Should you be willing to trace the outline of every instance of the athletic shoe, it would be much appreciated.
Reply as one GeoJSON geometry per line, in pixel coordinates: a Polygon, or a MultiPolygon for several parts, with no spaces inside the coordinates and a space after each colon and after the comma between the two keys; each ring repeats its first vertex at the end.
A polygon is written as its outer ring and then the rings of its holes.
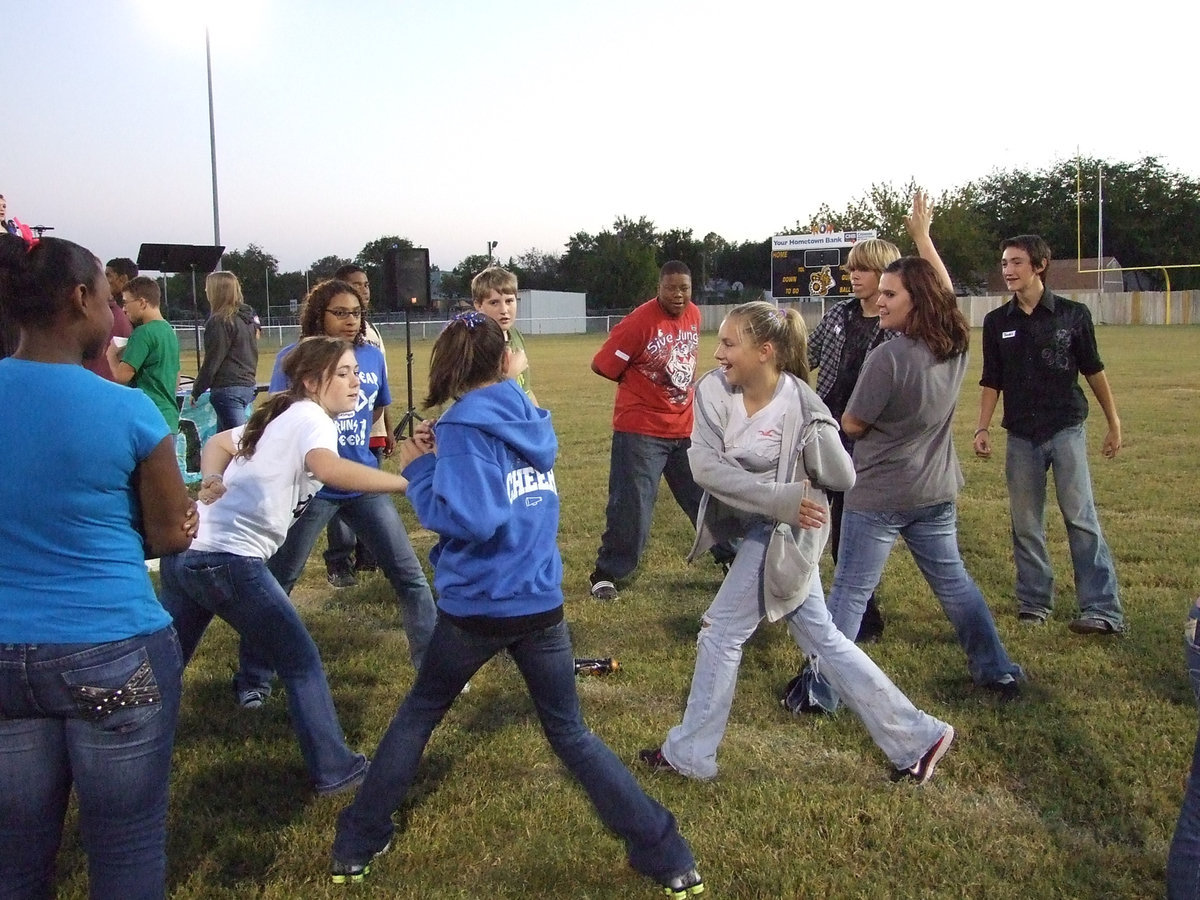
{"type": "Polygon", "coordinates": [[[613,582],[606,580],[600,580],[593,583],[590,590],[591,596],[597,600],[606,601],[613,601],[618,599],[619,595],[616,587],[613,582]]]}
{"type": "Polygon", "coordinates": [[[676,769],[665,757],[662,753],[660,748],[653,748],[640,750],[638,754],[638,758],[651,769],[657,771],[667,771],[677,773],[676,769]]]}
{"type": "Polygon", "coordinates": [[[907,769],[896,769],[890,780],[897,782],[907,778],[919,784],[924,784],[931,779],[937,765],[949,749],[954,739],[955,732],[952,726],[947,726],[945,733],[925,754],[917,764],[907,769]]]}
{"type": "Polygon", "coordinates": [[[355,863],[333,858],[331,864],[331,879],[334,884],[362,883],[371,870],[371,864],[377,857],[387,852],[390,848],[390,840],[384,847],[375,853],[365,863],[355,863]]]}
{"type": "Polygon", "coordinates": [[[256,688],[235,691],[238,707],[245,709],[257,709],[262,707],[269,695],[266,691],[256,688]]]}
{"type": "Polygon", "coordinates": [[[355,586],[358,582],[356,577],[348,561],[331,566],[327,566],[327,579],[332,586],[339,589],[355,586]]]}
{"type": "Polygon", "coordinates": [[[1106,620],[1094,617],[1082,617],[1071,621],[1068,625],[1068,629],[1076,634],[1087,635],[1109,635],[1118,633],[1118,628],[1106,620]]]}
{"type": "Polygon", "coordinates": [[[1019,699],[1021,692],[1020,686],[1016,679],[1010,674],[1006,674],[1000,680],[982,685],[983,689],[995,694],[1001,704],[1006,704],[1019,699]]]}
{"type": "Polygon", "coordinates": [[[693,868],[686,872],[671,878],[662,887],[663,893],[672,900],[686,900],[686,898],[698,896],[704,893],[705,888],[701,877],[697,870],[693,868]]]}

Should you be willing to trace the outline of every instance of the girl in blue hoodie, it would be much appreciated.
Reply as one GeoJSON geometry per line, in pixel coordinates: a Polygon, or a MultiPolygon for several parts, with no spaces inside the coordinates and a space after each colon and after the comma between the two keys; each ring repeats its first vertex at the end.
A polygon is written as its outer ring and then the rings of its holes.
{"type": "Polygon", "coordinates": [[[405,801],[430,735],[474,673],[492,657],[507,649],[524,678],[545,734],[557,756],[586,791],[603,822],[625,841],[631,867],[659,882],[671,898],[684,898],[704,891],[693,856],[671,813],[644,793],[627,768],[584,723],[575,686],[574,656],[563,614],[562,565],[557,545],[559,502],[553,470],[557,442],[548,411],[535,407],[514,380],[508,379],[504,335],[499,325],[479,312],[468,312],[452,319],[433,347],[427,408],[456,400],[433,429],[430,425],[397,447],[411,502],[422,525],[440,536],[431,553],[440,614],[417,680],[388,727],[354,802],[340,814],[333,849],[332,876],[334,883],[362,882],[374,857],[388,848],[394,830],[392,815],[405,801]]]}

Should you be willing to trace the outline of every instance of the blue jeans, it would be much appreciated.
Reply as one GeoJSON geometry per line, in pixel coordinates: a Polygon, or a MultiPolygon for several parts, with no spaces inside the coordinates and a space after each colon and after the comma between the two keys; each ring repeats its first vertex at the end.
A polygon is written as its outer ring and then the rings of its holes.
{"type": "Polygon", "coordinates": [[[1009,432],[1006,450],[1006,475],[1009,498],[1019,611],[1049,618],[1053,605],[1053,576],[1046,544],[1045,517],[1047,471],[1053,467],[1057,501],[1064,519],[1073,566],[1078,603],[1082,616],[1102,619],[1120,630],[1124,621],[1113,560],[1102,533],[1093,498],[1084,426],[1066,427],[1040,446],[1009,432]]]}
{"type": "MultiPolygon", "coordinates": [[[[381,740],[368,773],[352,804],[340,814],[333,851],[336,859],[352,862],[367,861],[390,840],[394,830],[392,815],[404,802],[414,781],[423,751],[432,732],[480,666],[507,648],[526,683],[543,730],[555,754],[584,789],[604,824],[624,840],[631,867],[662,882],[693,867],[695,861],[670,812],[646,795],[622,761],[584,724],[575,685],[573,652],[565,622],[515,636],[493,636],[467,632],[441,616],[438,621],[424,666],[381,740]]],[[[553,828],[553,795],[541,795],[548,827],[553,828]]]]}
{"type": "MultiPolygon", "coordinates": [[[[289,530],[284,543],[266,565],[288,595],[299,577],[321,531],[337,512],[371,551],[395,591],[414,669],[419,670],[434,627],[436,610],[428,582],[390,495],[364,493],[344,501],[314,497],[289,530]]],[[[239,672],[234,681],[239,690],[254,688],[268,693],[272,675],[271,668],[253,641],[243,636],[239,654],[239,672]]]]}
{"type": "MultiPolygon", "coordinates": [[[[670,731],[660,750],[673,767],[690,778],[711,779],[717,775],[716,755],[731,709],[744,645],[764,617],[762,574],[764,558],[773,522],[751,526],[713,603],[704,614],[698,638],[695,669],[683,721],[670,731]]],[[[830,679],[893,765],[901,769],[913,766],[945,733],[948,725],[916,708],[859,647],[835,627],[824,602],[819,573],[814,573],[807,599],[786,618],[790,635],[806,656],[817,658],[821,673],[830,679]]]]}
{"type": "MultiPolygon", "coordinates": [[[[329,522],[326,530],[327,538],[327,548],[323,554],[327,568],[331,571],[339,567],[351,565],[355,556],[360,565],[366,563],[372,566],[377,566],[377,562],[360,539],[356,538],[354,531],[343,519],[340,514],[335,514],[329,522]]],[[[382,446],[371,450],[381,467],[384,455],[382,446]]]]}
{"type": "MultiPolygon", "coordinates": [[[[883,512],[844,510],[840,549],[828,606],[835,625],[843,634],[853,638],[857,634],[868,599],[877,586],[896,538],[902,536],[913,558],[953,626],[959,642],[967,656],[969,673],[976,685],[994,684],[1007,676],[1021,680],[1024,672],[1007,655],[988,607],[978,587],[966,571],[957,544],[956,506],[951,501],[911,510],[883,512]]],[[[813,679],[814,693],[823,708],[832,711],[838,704],[836,691],[821,692],[821,677],[813,679]]]]}
{"type": "Polygon", "coordinates": [[[703,491],[694,483],[687,454],[691,438],[667,439],[618,431],[613,433],[610,458],[609,494],[606,512],[606,527],[591,580],[619,581],[632,575],[648,542],[660,478],[665,478],[676,501],[694,527],[703,491]]]}
{"type": "Polygon", "coordinates": [[[181,689],[182,657],[174,629],[169,626],[151,634],[98,644],[0,644],[0,894],[6,897],[53,897],[54,866],[72,785],[78,798],[80,838],[88,858],[91,897],[161,898],[165,895],[167,806],[170,764],[181,689]],[[136,697],[135,703],[113,697],[119,688],[123,698],[136,697]]]}
{"type": "MultiPolygon", "coordinates": [[[[1167,860],[1167,884],[1169,900],[1200,900],[1200,732],[1194,747],[1191,769],[1188,777],[1186,791],[1167,860]]],[[[1185,660],[1193,692],[1200,705],[1200,645],[1196,635],[1200,611],[1194,604],[1190,611],[1185,632],[1185,660]]]]}
{"type": "Polygon", "coordinates": [[[290,719],[311,780],[317,793],[335,792],[360,776],[366,765],[365,757],[347,748],[317,648],[291,602],[261,559],[228,554],[188,550],[161,558],[162,604],[174,618],[185,660],[189,660],[214,614],[220,617],[263,652],[286,685],[290,719]]]}
{"type": "Polygon", "coordinates": [[[219,431],[228,430],[245,423],[248,409],[252,403],[255,395],[255,386],[243,386],[215,387],[210,389],[210,401],[216,414],[219,431]]]}

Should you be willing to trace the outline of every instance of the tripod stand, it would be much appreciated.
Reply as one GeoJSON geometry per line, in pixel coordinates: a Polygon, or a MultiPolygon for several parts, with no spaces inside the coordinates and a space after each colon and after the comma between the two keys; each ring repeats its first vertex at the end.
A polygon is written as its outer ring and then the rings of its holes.
{"type": "Polygon", "coordinates": [[[414,407],[413,380],[413,357],[411,337],[410,306],[405,304],[406,369],[407,381],[407,410],[393,431],[393,438],[397,441],[403,440],[407,428],[407,436],[411,438],[416,423],[423,420],[414,407]]]}

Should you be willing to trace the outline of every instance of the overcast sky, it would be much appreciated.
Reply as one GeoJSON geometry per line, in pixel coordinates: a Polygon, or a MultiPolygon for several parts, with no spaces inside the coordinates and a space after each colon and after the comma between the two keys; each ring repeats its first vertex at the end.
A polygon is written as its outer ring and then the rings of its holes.
{"type": "Polygon", "coordinates": [[[812,215],[823,202],[837,208],[875,184],[917,181],[937,193],[999,168],[1041,168],[1082,154],[1127,162],[1150,154],[1192,177],[1200,177],[1200,126],[1187,102],[1194,92],[1198,7],[1156,0],[1118,6],[1076,3],[879,2],[576,0],[345,0],[208,0],[0,0],[0,48],[5,76],[0,96],[0,188],[13,215],[86,245],[101,257],[136,256],[140,243],[212,243],[213,225],[203,18],[195,10],[209,10],[222,242],[232,250],[257,242],[293,271],[329,253],[350,257],[375,236],[396,233],[430,249],[431,261],[446,269],[495,240],[501,260],[534,247],[557,253],[575,231],[599,232],[621,215],[735,240],[762,239],[812,215]]]}

